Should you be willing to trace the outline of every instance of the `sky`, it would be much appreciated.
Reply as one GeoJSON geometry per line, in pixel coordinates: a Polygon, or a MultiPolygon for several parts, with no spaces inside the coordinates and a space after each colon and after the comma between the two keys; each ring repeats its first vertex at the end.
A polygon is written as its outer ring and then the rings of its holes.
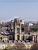
{"type": "Polygon", "coordinates": [[[10,21],[12,19],[16,18],[20,18],[26,21],[38,21],[38,0],[0,0],[0,21],[10,21]]]}

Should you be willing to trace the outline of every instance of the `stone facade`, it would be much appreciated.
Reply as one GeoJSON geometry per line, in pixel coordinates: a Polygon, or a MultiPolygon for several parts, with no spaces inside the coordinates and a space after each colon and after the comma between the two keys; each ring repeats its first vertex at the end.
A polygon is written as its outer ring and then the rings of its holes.
{"type": "Polygon", "coordinates": [[[9,29],[7,30],[8,32],[13,34],[11,35],[15,38],[11,40],[13,40],[20,41],[18,40],[23,41],[31,41],[29,40],[33,41],[31,40],[36,41],[38,40],[33,40],[37,38],[36,35],[32,35],[34,34],[34,32],[31,36],[30,29],[27,24],[25,24],[24,20],[21,20],[17,18],[16,19],[15,18],[13,22],[11,19],[11,21],[7,23],[7,27],[4,27],[9,29]],[[32,37],[33,37],[33,38],[32,39],[32,37]]]}

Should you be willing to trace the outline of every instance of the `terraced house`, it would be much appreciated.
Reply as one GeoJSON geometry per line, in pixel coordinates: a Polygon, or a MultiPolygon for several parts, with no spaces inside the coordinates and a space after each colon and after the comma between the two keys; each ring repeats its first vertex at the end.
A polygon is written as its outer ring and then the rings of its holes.
{"type": "MultiPolygon", "coordinates": [[[[15,40],[20,41],[18,40],[22,41],[26,41],[26,40],[29,36],[33,37],[30,35],[30,31],[29,33],[30,29],[28,32],[28,25],[25,24],[24,20],[21,20],[16,18],[15,20],[14,18],[14,28],[15,36],[15,40]]],[[[31,40],[32,40],[32,39],[31,38],[31,40]]]]}
{"type": "MultiPolygon", "coordinates": [[[[26,22],[25,24],[25,21],[18,18],[15,18],[15,19],[8,22],[4,24],[3,28],[2,26],[2,30],[1,33],[2,31],[4,32],[0,34],[4,35],[4,37],[6,36],[8,40],[17,41],[21,41],[22,42],[23,41],[28,42],[32,41],[33,42],[37,42],[37,35],[36,37],[35,33],[32,33],[30,27],[26,22]]],[[[4,39],[5,42],[5,38],[4,39]]]]}

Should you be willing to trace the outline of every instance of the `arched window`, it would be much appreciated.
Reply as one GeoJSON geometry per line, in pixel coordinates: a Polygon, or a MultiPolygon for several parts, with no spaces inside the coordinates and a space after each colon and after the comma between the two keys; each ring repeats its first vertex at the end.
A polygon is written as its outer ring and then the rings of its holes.
{"type": "Polygon", "coordinates": [[[24,42],[24,36],[23,34],[22,39],[24,42]]]}
{"type": "Polygon", "coordinates": [[[17,40],[20,40],[20,35],[17,35],[17,40]]]}

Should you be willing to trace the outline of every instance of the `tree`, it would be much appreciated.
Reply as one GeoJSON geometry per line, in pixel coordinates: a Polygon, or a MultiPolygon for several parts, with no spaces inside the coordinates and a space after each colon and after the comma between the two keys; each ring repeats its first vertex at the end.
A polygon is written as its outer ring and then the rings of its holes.
{"type": "Polygon", "coordinates": [[[31,49],[29,50],[38,50],[38,44],[37,43],[32,46],[31,45],[31,49]]]}
{"type": "Polygon", "coordinates": [[[26,48],[24,44],[22,44],[18,43],[16,46],[16,44],[13,46],[9,46],[4,49],[5,50],[26,50],[26,48]]]}

